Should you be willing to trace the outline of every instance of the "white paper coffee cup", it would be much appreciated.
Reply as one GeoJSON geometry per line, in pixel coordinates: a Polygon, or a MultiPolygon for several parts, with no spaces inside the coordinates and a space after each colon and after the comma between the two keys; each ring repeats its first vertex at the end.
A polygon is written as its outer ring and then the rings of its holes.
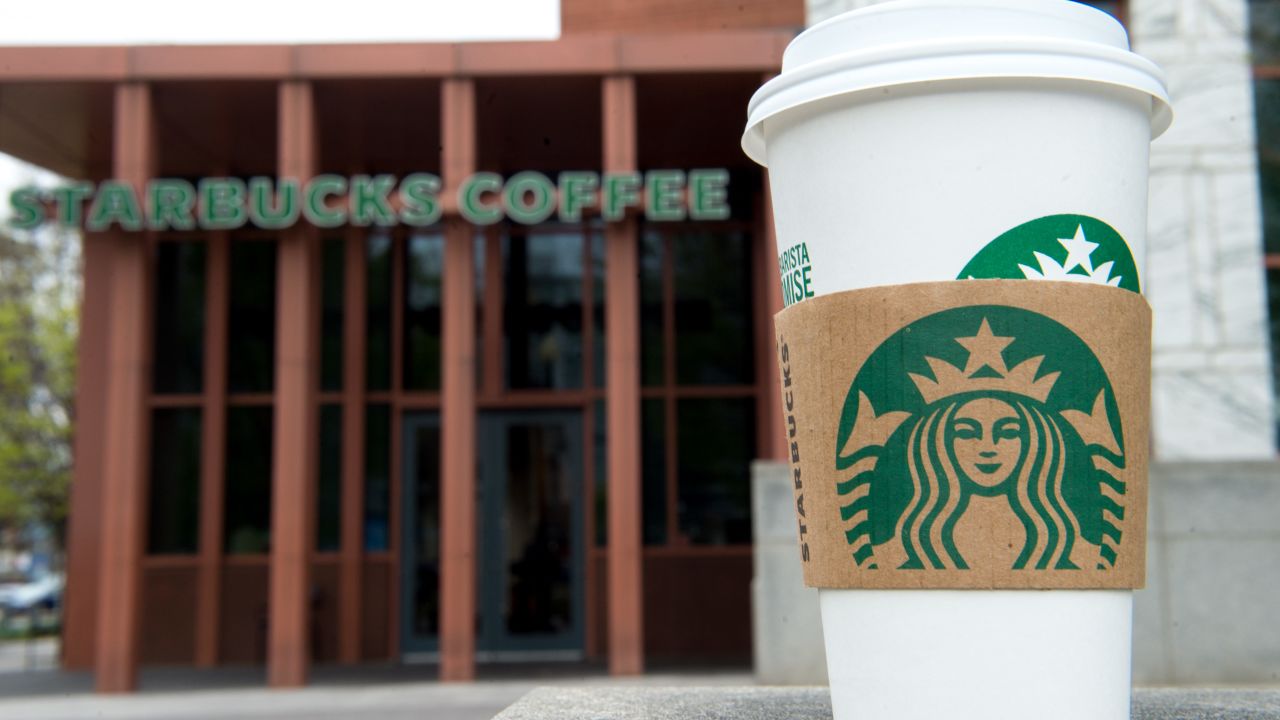
{"type": "MultiPolygon", "coordinates": [[[[1069,0],[899,0],[847,13],[808,29],[787,47],[782,72],[753,96],[742,145],[748,155],[768,168],[786,304],[821,295],[871,286],[979,277],[1042,278],[1111,284],[1139,292],[1145,260],[1149,145],[1172,121],[1167,94],[1156,65],[1130,52],[1126,34],[1114,18],[1069,0]]],[[[1058,591],[824,590],[820,591],[834,714],[838,718],[1125,718],[1129,716],[1132,592],[1111,590],[1058,591]]]]}

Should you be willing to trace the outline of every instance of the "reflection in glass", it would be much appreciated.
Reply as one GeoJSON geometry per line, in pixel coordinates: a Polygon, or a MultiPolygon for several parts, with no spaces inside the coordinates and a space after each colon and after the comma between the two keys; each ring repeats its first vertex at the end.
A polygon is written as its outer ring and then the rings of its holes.
{"type": "Polygon", "coordinates": [[[534,388],[581,388],[583,373],[582,323],[584,239],[580,232],[553,233],[542,231],[523,235],[524,228],[511,227],[503,245],[505,289],[504,317],[505,363],[508,387],[515,389],[534,388]]]}
{"type": "Polygon", "coordinates": [[[153,379],[155,393],[198,393],[202,390],[205,320],[205,290],[206,242],[173,242],[165,241],[157,244],[154,306],[153,379]]]}
{"type": "Polygon", "coordinates": [[[694,544],[721,545],[751,543],[751,531],[749,464],[755,455],[754,402],[750,399],[683,399],[677,402],[678,420],[678,522],[681,535],[694,544]]]}
{"type": "Polygon", "coordinates": [[[159,408],[152,412],[150,476],[148,498],[148,532],[147,553],[152,554],[190,554],[198,551],[201,433],[201,411],[197,408],[159,408]]]}
{"type": "Polygon", "coordinates": [[[436,390],[440,388],[443,284],[444,241],[441,235],[416,234],[409,238],[405,249],[404,324],[403,366],[404,388],[410,390],[436,390]]]}
{"type": "Polygon", "coordinates": [[[316,551],[321,552],[333,552],[340,548],[341,532],[342,405],[327,404],[320,407],[319,424],[319,440],[317,449],[319,461],[316,500],[316,551]]]}
{"type": "Polygon", "coordinates": [[[274,384],[274,363],[276,303],[276,242],[272,240],[249,240],[231,242],[228,329],[228,387],[231,392],[259,393],[272,391],[274,384]]]}
{"type": "Polygon", "coordinates": [[[327,391],[342,390],[343,376],[344,293],[345,244],[342,238],[329,237],[323,240],[321,292],[322,303],[321,314],[321,389],[327,391]]]}
{"type": "Polygon", "coordinates": [[[642,386],[662,385],[665,381],[664,358],[663,258],[664,252],[664,241],[662,235],[655,231],[649,230],[642,235],[639,246],[640,254],[640,345],[642,386]]]}
{"type": "Polygon", "coordinates": [[[391,365],[392,281],[392,237],[384,231],[375,231],[368,237],[366,248],[366,389],[373,391],[390,390],[391,365]]]}
{"type": "Polygon", "coordinates": [[[366,551],[373,552],[389,550],[390,478],[390,406],[383,404],[371,404],[366,407],[365,428],[364,540],[363,544],[366,551]]]}
{"type": "Polygon", "coordinates": [[[753,324],[751,317],[751,294],[750,237],[742,232],[685,231],[674,236],[672,246],[675,288],[676,372],[678,385],[747,385],[754,382],[753,324]]]}
{"type": "Polygon", "coordinates": [[[230,554],[244,554],[267,553],[270,548],[270,529],[273,429],[273,409],[269,406],[232,406],[227,409],[226,434],[226,454],[224,512],[224,539],[226,552],[230,554]]]}
{"type": "Polygon", "coordinates": [[[507,426],[506,486],[504,525],[506,582],[504,592],[503,615],[506,631],[512,635],[541,635],[562,633],[573,629],[573,592],[576,568],[573,541],[573,489],[576,483],[571,475],[574,462],[568,455],[571,444],[564,425],[557,423],[513,423],[507,426]]]}
{"type": "Polygon", "coordinates": [[[413,634],[419,636],[437,636],[439,631],[439,596],[440,512],[439,503],[440,433],[437,425],[417,425],[411,437],[413,457],[414,477],[407,478],[409,498],[414,514],[412,548],[414,563],[413,570],[412,611],[413,634]]]}

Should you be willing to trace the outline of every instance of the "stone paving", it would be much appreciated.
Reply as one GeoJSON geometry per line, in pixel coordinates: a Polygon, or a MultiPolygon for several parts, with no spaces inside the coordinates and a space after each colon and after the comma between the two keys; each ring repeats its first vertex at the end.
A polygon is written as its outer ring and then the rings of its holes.
{"type": "MultiPolygon", "coordinates": [[[[598,688],[544,687],[536,690],[501,713],[495,720],[829,720],[832,716],[829,698],[825,688],[734,687],[610,687],[598,688]]],[[[1133,699],[1133,720],[1268,720],[1280,718],[1280,690],[1154,689],[1137,689],[1133,699]]]]}
{"type": "Polygon", "coordinates": [[[150,668],[142,672],[138,694],[108,696],[93,694],[90,673],[53,670],[25,670],[14,646],[0,644],[0,711],[0,718],[30,720],[80,720],[86,718],[145,720],[222,720],[250,718],[270,720],[334,720],[356,718],[391,720],[426,718],[433,720],[487,720],[539,686],[603,688],[622,686],[738,686],[751,683],[750,674],[741,671],[656,673],[633,679],[611,679],[602,667],[585,665],[484,667],[480,680],[471,684],[436,683],[434,666],[363,666],[355,668],[316,667],[310,687],[294,690],[267,690],[263,668],[219,668],[211,670],[184,668],[150,668]]]}
{"type": "MultiPolygon", "coordinates": [[[[93,693],[91,674],[53,669],[57,654],[56,641],[30,643],[0,643],[0,718],[30,720],[78,720],[89,718],[144,720],[223,720],[253,718],[268,720],[335,720],[362,717],[381,720],[487,720],[497,715],[515,720],[588,718],[599,719],[664,718],[827,720],[830,716],[829,700],[823,688],[755,688],[749,672],[689,669],[652,673],[639,678],[611,679],[599,665],[527,666],[485,666],[477,683],[449,684],[434,681],[435,666],[362,666],[354,668],[316,667],[310,687],[294,690],[267,690],[262,667],[219,668],[207,671],[188,668],[150,668],[143,671],[138,694],[106,696],[93,693]]],[[[1280,719],[1280,688],[1264,689],[1140,689],[1135,692],[1134,720],[1189,720],[1280,719]]]]}

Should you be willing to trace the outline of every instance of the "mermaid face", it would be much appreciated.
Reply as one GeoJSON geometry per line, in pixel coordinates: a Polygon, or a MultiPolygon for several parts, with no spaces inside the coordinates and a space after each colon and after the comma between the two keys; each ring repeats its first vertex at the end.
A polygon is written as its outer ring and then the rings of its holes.
{"type": "Polygon", "coordinates": [[[977,485],[990,489],[996,488],[1006,481],[1017,467],[1023,448],[1024,423],[1010,404],[996,398],[978,398],[965,403],[954,412],[950,425],[954,456],[964,475],[977,485]]]}

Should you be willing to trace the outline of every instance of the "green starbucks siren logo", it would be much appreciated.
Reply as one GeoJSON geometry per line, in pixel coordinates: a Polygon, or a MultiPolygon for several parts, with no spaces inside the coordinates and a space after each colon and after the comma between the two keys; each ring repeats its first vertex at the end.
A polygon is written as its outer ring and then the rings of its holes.
{"type": "Polygon", "coordinates": [[[1021,225],[999,236],[979,251],[957,276],[961,279],[976,278],[1039,279],[1083,282],[1109,285],[1140,293],[1138,273],[1130,248],[1122,236],[1106,223],[1084,215],[1063,214],[1044,217],[1021,225]]]}
{"type": "Polygon", "coordinates": [[[897,331],[878,347],[859,370],[845,399],[837,432],[836,467],[845,479],[837,484],[842,522],[853,560],[862,568],[932,569],[1105,570],[1115,566],[1125,511],[1125,446],[1115,394],[1101,364],[1083,340],[1055,320],[1025,309],[995,305],[958,307],[924,317],[897,331]]]}

